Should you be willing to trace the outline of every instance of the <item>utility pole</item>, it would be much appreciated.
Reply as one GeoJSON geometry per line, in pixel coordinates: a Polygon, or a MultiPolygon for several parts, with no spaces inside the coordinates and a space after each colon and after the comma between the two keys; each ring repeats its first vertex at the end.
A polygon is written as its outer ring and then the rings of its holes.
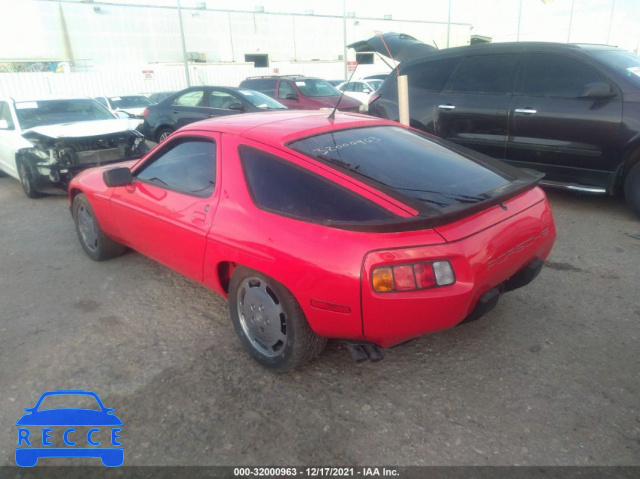
{"type": "Polygon", "coordinates": [[[187,56],[185,38],[182,17],[181,11],[180,0],[177,0],[177,8],[178,14],[181,39],[182,49],[183,53],[183,57],[187,87],[191,86],[190,80],[188,60],[187,56]]]}

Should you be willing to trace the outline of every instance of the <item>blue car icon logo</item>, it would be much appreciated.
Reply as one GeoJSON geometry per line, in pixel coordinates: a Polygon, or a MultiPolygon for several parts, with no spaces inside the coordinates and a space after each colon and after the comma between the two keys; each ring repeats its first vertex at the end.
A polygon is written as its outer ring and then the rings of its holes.
{"type": "Polygon", "coordinates": [[[43,393],[34,407],[25,409],[26,414],[15,423],[18,428],[18,446],[15,452],[16,465],[23,467],[31,467],[36,465],[39,458],[100,458],[105,467],[120,467],[124,461],[124,453],[120,443],[122,422],[114,413],[114,409],[105,407],[96,392],[77,390],[57,390],[43,393]],[[63,408],[47,409],[41,408],[43,400],[60,395],[64,401],[68,398],[89,401],[99,408],[63,408]],[[54,447],[54,441],[61,443],[65,447],[54,447]]]}

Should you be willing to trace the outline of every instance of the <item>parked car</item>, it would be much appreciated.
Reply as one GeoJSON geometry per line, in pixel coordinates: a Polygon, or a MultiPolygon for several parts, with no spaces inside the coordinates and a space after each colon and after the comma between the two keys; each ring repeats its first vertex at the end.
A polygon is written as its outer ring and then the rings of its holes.
{"type": "Polygon", "coordinates": [[[144,95],[130,95],[106,96],[95,97],[94,99],[101,103],[101,104],[114,113],[122,112],[128,115],[129,117],[142,119],[145,108],[154,103],[144,95]]]}
{"type": "Polygon", "coordinates": [[[335,87],[340,84],[345,82],[343,81],[345,80],[327,80],[327,82],[331,85],[335,87]]]}
{"type": "Polygon", "coordinates": [[[249,88],[259,91],[277,100],[291,109],[302,109],[315,110],[325,108],[333,109],[340,100],[338,110],[343,111],[357,112],[362,110],[362,103],[352,98],[346,97],[325,80],[317,78],[306,77],[299,75],[294,76],[282,76],[250,77],[240,83],[240,87],[249,88]]]}
{"type": "Polygon", "coordinates": [[[158,142],[163,141],[178,128],[193,122],[214,117],[233,115],[243,113],[286,109],[286,106],[259,92],[244,88],[209,86],[196,86],[177,92],[155,105],[148,106],[143,113],[144,121],[140,129],[146,138],[158,142]]]}
{"type": "Polygon", "coordinates": [[[174,91],[167,91],[163,92],[156,92],[149,95],[148,98],[153,104],[159,103],[161,101],[174,94],[176,92],[174,91]]]}
{"type": "Polygon", "coordinates": [[[116,119],[112,113],[94,100],[89,98],[37,98],[21,99],[8,98],[0,100],[0,170],[21,181],[24,190],[28,197],[33,198],[66,189],[71,178],[81,170],[89,167],[138,157],[149,149],[142,134],[136,131],[137,121],[125,119],[116,119]]]}
{"type": "Polygon", "coordinates": [[[78,238],[86,254],[97,262],[121,254],[127,246],[228,297],[234,329],[250,355],[265,367],[280,371],[294,369],[322,352],[327,337],[350,339],[369,352],[478,318],[496,305],[501,294],[527,284],[537,275],[555,240],[554,221],[543,191],[536,186],[541,175],[510,166],[392,122],[367,116],[339,113],[331,120],[326,112],[285,111],[214,119],[183,127],[139,161],[124,166],[95,168],[74,178],[69,193],[78,238]]]}
{"type": "Polygon", "coordinates": [[[383,80],[369,80],[367,81],[361,80],[344,82],[335,87],[339,90],[342,91],[347,95],[360,101],[364,106],[365,111],[368,107],[368,103],[371,95],[383,84],[383,80]]]}
{"type": "MultiPolygon", "coordinates": [[[[482,44],[439,51],[420,58],[403,62],[399,67],[400,75],[408,75],[411,125],[453,142],[503,160],[515,166],[533,168],[546,174],[543,184],[586,192],[614,194],[623,191],[630,208],[640,216],[640,57],[620,49],[606,46],[523,42],[513,43],[482,44]]],[[[370,101],[369,113],[382,118],[399,119],[396,76],[392,75],[370,101]]]]}

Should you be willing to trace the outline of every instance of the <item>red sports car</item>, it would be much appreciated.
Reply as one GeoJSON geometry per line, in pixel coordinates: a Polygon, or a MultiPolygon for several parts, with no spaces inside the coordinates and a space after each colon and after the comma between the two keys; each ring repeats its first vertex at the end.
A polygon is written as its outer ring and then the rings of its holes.
{"type": "Polygon", "coordinates": [[[228,298],[235,331],[252,357],[269,369],[288,371],[319,355],[329,338],[343,338],[377,358],[377,347],[387,347],[479,317],[493,307],[502,293],[524,286],[538,274],[556,238],[552,214],[543,192],[536,186],[541,176],[534,172],[517,169],[390,121],[353,114],[339,114],[329,120],[327,112],[289,111],[241,115],[204,121],[182,128],[136,163],[90,169],[73,178],[69,190],[73,216],[81,246],[92,259],[99,261],[121,254],[127,246],[201,283],[228,298]]]}

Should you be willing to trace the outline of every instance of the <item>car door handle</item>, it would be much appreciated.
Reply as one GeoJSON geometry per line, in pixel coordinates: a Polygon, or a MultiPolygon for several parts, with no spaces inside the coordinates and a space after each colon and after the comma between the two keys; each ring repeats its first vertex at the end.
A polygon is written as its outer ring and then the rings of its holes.
{"type": "Polygon", "coordinates": [[[515,109],[515,113],[528,114],[526,115],[536,114],[537,112],[537,110],[528,108],[517,108],[519,109],[515,109]]]}
{"type": "Polygon", "coordinates": [[[452,110],[456,108],[454,105],[447,104],[445,105],[439,105],[438,108],[444,110],[452,110]]]}
{"type": "Polygon", "coordinates": [[[173,110],[172,112],[173,114],[177,114],[180,112],[176,110],[173,110]]]}
{"type": "Polygon", "coordinates": [[[201,212],[193,212],[193,223],[199,225],[204,225],[206,218],[206,214],[201,212]]]}

